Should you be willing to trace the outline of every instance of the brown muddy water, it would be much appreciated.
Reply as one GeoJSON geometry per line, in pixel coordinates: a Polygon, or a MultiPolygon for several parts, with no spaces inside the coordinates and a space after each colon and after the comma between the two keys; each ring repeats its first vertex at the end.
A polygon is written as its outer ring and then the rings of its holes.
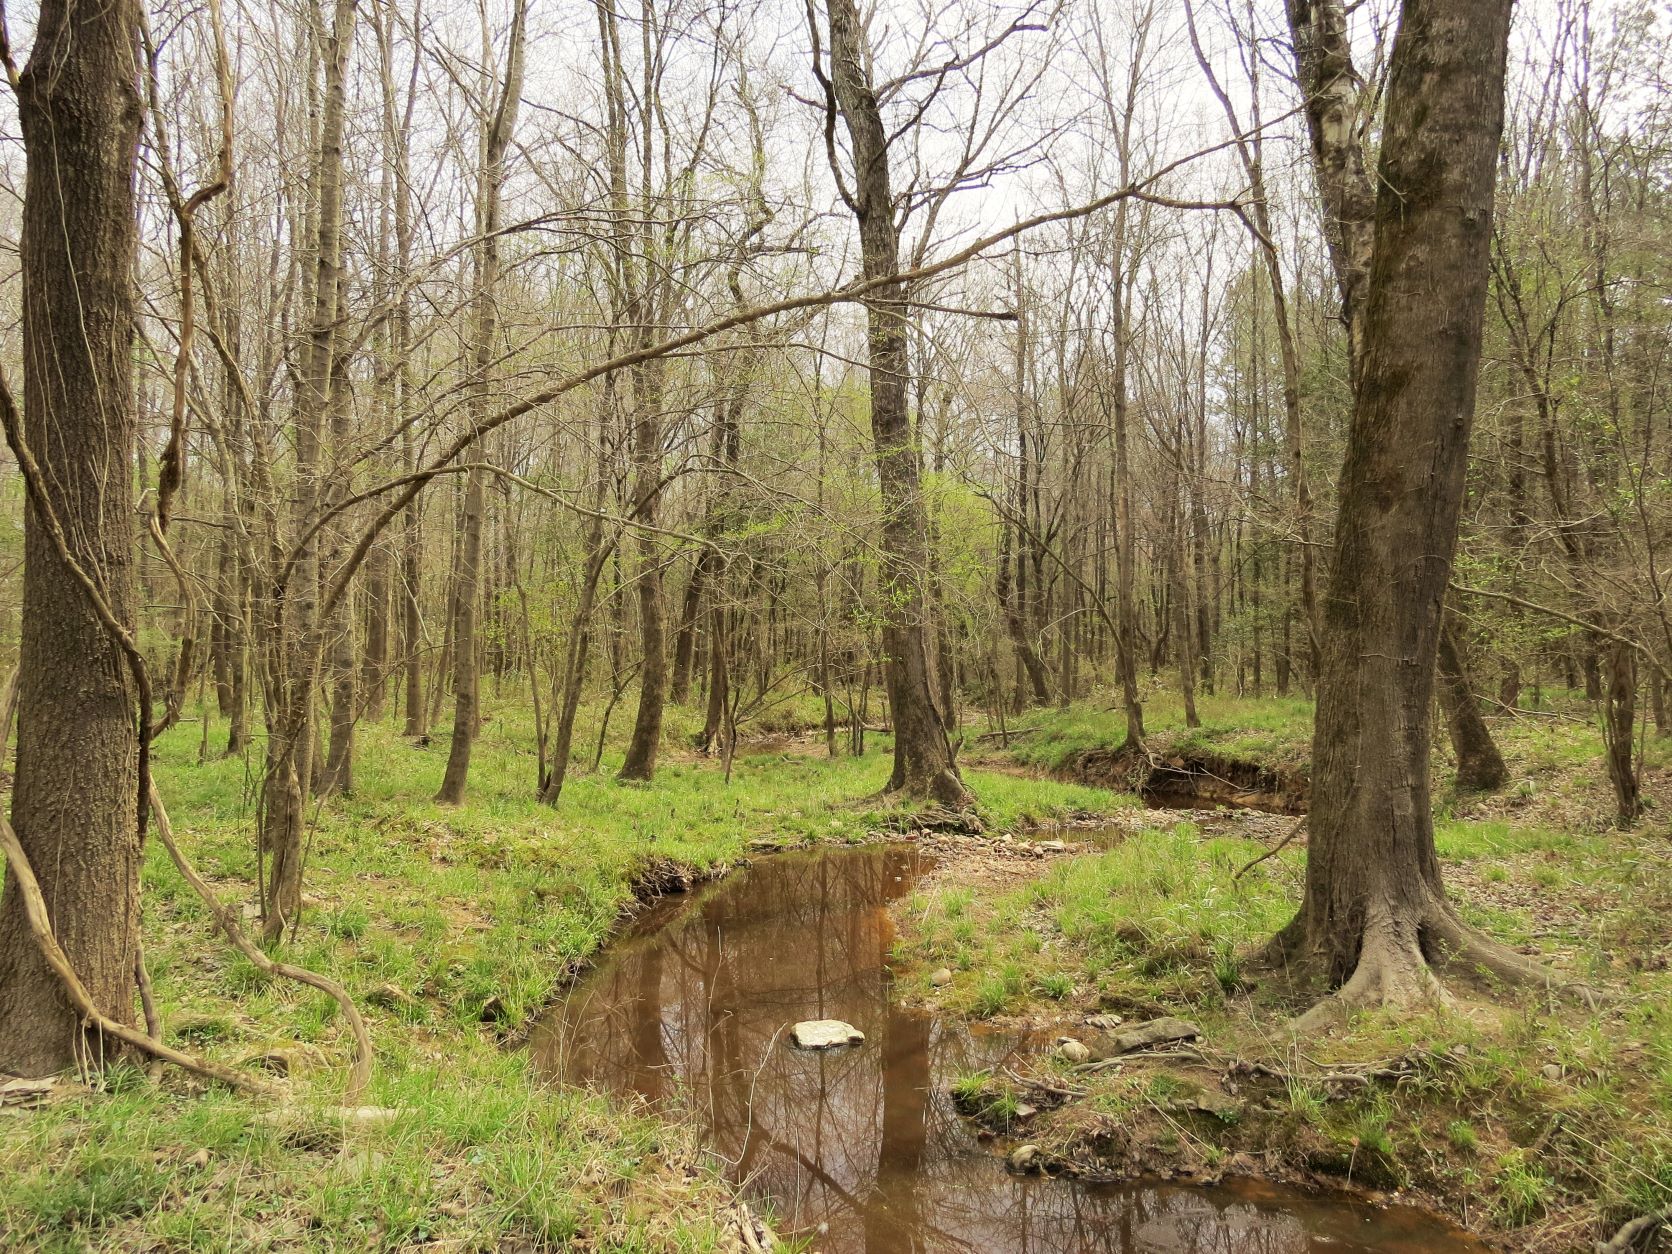
{"type": "Polygon", "coordinates": [[[1113,1185],[1010,1174],[997,1150],[981,1145],[953,1105],[947,1088],[958,1075],[1011,1061],[1023,1047],[1017,1038],[897,1006],[890,995],[889,954],[894,935],[888,904],[906,894],[931,861],[907,845],[773,856],[687,897],[667,898],[644,913],[534,1031],[530,1044],[545,1075],[643,1097],[696,1120],[733,1177],[776,1212],[779,1232],[799,1234],[825,1254],[898,1254],[933,1251],[1034,1252],[1041,1254],[1300,1254],[1314,1251],[1446,1254],[1485,1248],[1418,1210],[1381,1208],[1251,1181],[1204,1188],[1157,1182],[1113,1185]],[[804,1053],[787,1043],[791,1024],[815,1018],[843,1018],[866,1033],[863,1046],[804,1053]]]}

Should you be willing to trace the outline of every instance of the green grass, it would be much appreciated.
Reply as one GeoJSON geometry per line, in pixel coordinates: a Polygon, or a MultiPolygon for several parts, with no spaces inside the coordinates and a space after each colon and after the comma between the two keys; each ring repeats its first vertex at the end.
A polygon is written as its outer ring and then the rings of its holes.
{"type": "MultiPolygon", "coordinates": [[[[1172,752],[1212,753],[1285,770],[1304,770],[1310,751],[1312,704],[1300,698],[1249,698],[1201,696],[1196,701],[1201,727],[1186,728],[1182,701],[1174,693],[1158,693],[1145,701],[1145,729],[1152,746],[1172,752]]],[[[1117,748],[1124,740],[1125,724],[1116,699],[1106,693],[1063,709],[1038,710],[1017,721],[1012,730],[1027,733],[1015,739],[1011,751],[1019,761],[1052,770],[1060,769],[1085,750],[1117,748]]]]}
{"type": "MultiPolygon", "coordinates": [[[[1263,847],[1198,831],[1192,823],[1136,834],[1109,851],[1053,862],[1030,884],[984,899],[957,888],[920,892],[903,914],[912,925],[899,943],[902,979],[912,988],[923,972],[947,966],[952,983],[923,994],[972,1018],[1007,1014],[1073,1031],[1090,1010],[1112,1010],[1134,1019],[1175,1013],[1198,1021],[1217,1056],[1264,1060],[1291,1078],[1271,1084],[1247,1117],[1222,1127],[1212,1120],[1155,1122],[1154,1107],[1181,1082],[1216,1085],[1224,1067],[1128,1060],[1120,1070],[1073,1076],[1085,1097],[1030,1124],[1029,1137],[1064,1158],[1097,1144],[1148,1145],[1170,1169],[1184,1152],[1208,1167],[1239,1151],[1384,1187],[1416,1187],[1536,1243],[1550,1224],[1584,1244],[1631,1217],[1672,1205],[1672,951],[1665,920],[1672,915],[1672,855],[1655,814],[1633,834],[1614,831],[1593,728],[1581,722],[1498,724],[1512,771],[1538,780],[1530,798],[1511,789],[1458,816],[1447,807],[1437,818],[1436,842],[1453,900],[1469,921],[1607,992],[1599,1008],[1463,982],[1453,1012],[1360,1014],[1340,1034],[1303,1043],[1306,1068],[1286,1041],[1284,1022],[1304,1004],[1280,977],[1250,961],[1291,915],[1300,896],[1305,850],[1293,846],[1236,879],[1233,872],[1263,847]],[[1396,1058],[1415,1059],[1416,1075],[1400,1081],[1335,1090],[1292,1072],[1396,1058]],[[1021,982],[999,978],[1008,969],[1027,973],[1021,982]]],[[[1047,763],[1067,746],[1118,743],[1119,714],[1077,709],[1038,716],[1050,735],[1021,751],[1047,763]]],[[[1295,716],[1279,707],[1242,737],[1218,734],[1216,743],[1254,743],[1295,716]]],[[[1663,742],[1647,753],[1649,771],[1664,770],[1669,748],[1663,742]]]]}
{"type": "MultiPolygon", "coordinates": [[[[278,1050],[290,1060],[296,1118],[274,1123],[269,1104],[198,1086],[171,1071],[156,1085],[134,1072],[112,1072],[100,1091],[73,1089],[44,1108],[0,1119],[0,1248],[394,1249],[433,1239],[476,1250],[524,1241],[546,1249],[582,1241],[594,1248],[698,1251],[722,1248],[722,1210],[730,1192],[686,1133],[630,1106],[545,1084],[481,1017],[492,1000],[499,1030],[518,1029],[607,937],[646,871],[673,865],[698,873],[727,866],[761,840],[858,842],[902,819],[879,795],[890,771],[886,737],[874,737],[864,759],[743,749],[728,784],[718,766],[681,749],[697,716],[671,708],[663,765],[652,785],[620,785],[610,776],[631,720],[619,710],[602,773],[590,772],[595,721],[576,738],[585,748],[556,809],[534,801],[533,734],[509,702],[493,709],[474,754],[466,806],[434,805],[447,751],[445,736],[420,749],[386,723],[360,727],[354,795],[321,805],[309,842],[304,920],[282,955],[344,982],[370,1018],[377,1061],[369,1103],[403,1112],[390,1126],[345,1129],[326,1110],[341,1099],[349,1042],[334,1002],[311,990],[267,977],[212,933],[207,912],[152,841],[143,870],[146,954],[171,1042],[233,1065],[278,1050]]],[[[179,726],[158,744],[157,779],[181,842],[225,901],[254,901],[254,775],[243,759],[197,761],[201,727],[179,726]]],[[[976,770],[967,774],[987,824],[1004,831],[1125,803],[1103,791],[976,770]]],[[[788,712],[782,730],[793,732],[802,713],[788,712]]]]}
{"type": "Polygon", "coordinates": [[[968,892],[956,886],[918,895],[909,912],[915,929],[902,950],[924,971],[946,966],[955,977],[937,998],[941,1003],[981,1018],[1024,1011],[1042,1000],[1060,1001],[1079,988],[1091,997],[1120,996],[1141,988],[1144,1000],[1166,999],[1181,1006],[1219,1006],[1240,981],[1237,953],[1274,932],[1292,914],[1292,863],[1269,861],[1238,882],[1231,873],[1261,851],[1256,843],[1228,838],[1202,839],[1192,824],[1181,824],[1169,830],[1143,832],[1107,852],[1055,861],[1037,880],[983,903],[976,918],[968,892]]]}

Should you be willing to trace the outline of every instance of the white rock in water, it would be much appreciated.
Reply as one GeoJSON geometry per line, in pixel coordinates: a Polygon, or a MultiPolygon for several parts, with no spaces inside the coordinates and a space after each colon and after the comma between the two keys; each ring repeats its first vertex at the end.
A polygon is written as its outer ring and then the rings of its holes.
{"type": "Polygon", "coordinates": [[[792,1040],[797,1047],[804,1049],[824,1049],[864,1043],[864,1034],[852,1025],[841,1020],[826,1019],[797,1022],[792,1029],[792,1040]]]}

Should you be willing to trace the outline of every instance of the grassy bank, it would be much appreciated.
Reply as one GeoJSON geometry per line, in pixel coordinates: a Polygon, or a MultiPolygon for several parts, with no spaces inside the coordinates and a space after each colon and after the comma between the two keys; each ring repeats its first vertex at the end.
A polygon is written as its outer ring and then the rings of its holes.
{"type": "MultiPolygon", "coordinates": [[[[1191,1019],[1203,1029],[1200,1045],[1165,1058],[1133,1055],[1099,1068],[1042,1058],[1038,1088],[1001,1076],[969,1076],[962,1087],[972,1114],[1069,1162],[1101,1170],[1175,1172],[1209,1177],[1226,1169],[1339,1180],[1424,1195],[1468,1225],[1502,1234],[1520,1250],[1587,1250],[1622,1221],[1672,1204],[1672,915],[1672,846],[1667,842],[1668,747],[1651,745],[1645,778],[1660,806],[1636,832],[1615,832],[1594,726],[1540,718],[1497,726],[1515,782],[1495,798],[1454,798],[1442,779],[1438,839],[1448,884],[1472,923],[1608,995],[1599,1010],[1479,986],[1434,1015],[1362,1015],[1333,1037],[1292,1043],[1284,1025],[1305,1003],[1254,960],[1264,942],[1290,917],[1300,894],[1305,851],[1293,846],[1237,877],[1237,871],[1266,849],[1217,818],[1147,830],[1112,850],[1052,864],[1032,884],[983,898],[951,882],[926,891],[899,913],[911,929],[901,951],[909,995],[971,1017],[1013,1017],[1099,1047],[1110,1035],[1084,1023],[1091,1013],[1120,1014],[1128,1023],[1167,1014],[1191,1019]],[[1012,1122],[1020,1104],[1043,1108],[1026,1124],[1012,1122]],[[928,972],[950,969],[952,982],[932,988],[928,972]]],[[[1042,732],[1020,751],[1038,761],[1099,741],[1094,714],[1040,715],[1042,732]]],[[[1295,711],[1280,706],[1239,734],[1224,711],[1215,739],[1254,745],[1290,723],[1295,711]]],[[[1103,741],[1119,735],[1118,715],[1104,714],[1103,741]]]]}
{"type": "MultiPolygon", "coordinates": [[[[264,1069],[287,1095],[285,1112],[165,1072],[159,1083],[119,1067],[92,1089],[65,1083],[40,1108],[0,1107],[0,1246],[19,1249],[394,1249],[437,1240],[457,1249],[725,1250],[727,1189],[686,1133],[623,1104],[542,1084],[507,1041],[605,938],[646,878],[721,870],[763,840],[858,840],[899,817],[874,801],[890,770],[883,737],[864,759],[828,759],[803,743],[739,756],[728,784],[718,766],[679,749],[690,715],[673,710],[666,763],[652,786],[617,785],[607,772],[620,758],[612,746],[598,775],[579,765],[556,810],[534,803],[532,734],[512,709],[489,718],[474,757],[468,805],[454,809],[432,804],[447,756],[444,737],[418,747],[384,724],[361,727],[355,794],[320,807],[309,847],[306,913],[284,956],[343,981],[369,1015],[378,1056],[369,1103],[401,1112],[391,1122],[344,1125],[338,1114],[349,1039],[328,997],[269,979],[212,933],[207,913],[154,845],[144,865],[146,954],[171,1042],[226,1063],[264,1069]]],[[[158,778],[181,840],[225,901],[253,902],[252,773],[241,759],[197,762],[201,728],[183,726],[159,745],[158,778]]],[[[1098,790],[971,771],[984,819],[1000,829],[1119,803],[1098,790]]]]}
{"type": "MultiPolygon", "coordinates": [[[[1144,704],[1145,732],[1151,748],[1159,753],[1208,754],[1256,762],[1275,769],[1304,770],[1309,759],[1312,713],[1311,702],[1297,698],[1198,697],[1196,704],[1200,727],[1187,727],[1182,699],[1168,692],[1150,696],[1144,704]]],[[[1076,759],[1087,752],[1117,749],[1125,739],[1125,723],[1117,697],[1106,694],[1059,709],[1034,710],[1011,723],[1009,747],[995,745],[996,736],[983,741],[983,756],[996,760],[1009,759],[1050,772],[1069,770],[1076,759]]]]}

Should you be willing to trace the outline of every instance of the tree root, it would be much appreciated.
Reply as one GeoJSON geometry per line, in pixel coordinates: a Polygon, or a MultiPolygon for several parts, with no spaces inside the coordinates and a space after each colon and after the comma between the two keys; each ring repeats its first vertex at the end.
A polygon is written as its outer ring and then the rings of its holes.
{"type": "Polygon", "coordinates": [[[32,866],[9,820],[0,814],[0,850],[5,854],[11,887],[18,892],[28,922],[44,960],[58,978],[68,998],[86,1026],[150,1056],[174,1064],[191,1073],[248,1093],[270,1096],[271,1088],[241,1073],[169,1047],[141,1031],[108,1017],[98,1008],[58,942],[51,925],[46,903],[32,866]]]}
{"type": "Polygon", "coordinates": [[[1646,1237],[1650,1237],[1663,1226],[1672,1226],[1672,1206],[1658,1212],[1640,1217],[1627,1222],[1618,1229],[1611,1239],[1597,1244],[1597,1254],[1625,1254],[1637,1248],[1639,1243],[1646,1237]]]}
{"type": "MultiPolygon", "coordinates": [[[[1357,1009],[1443,1009],[1456,1004],[1441,976],[1451,972],[1482,973],[1512,988],[1538,988],[1572,997],[1595,1009],[1601,996],[1588,986],[1563,980],[1555,971],[1500,944],[1464,923],[1442,896],[1434,895],[1415,921],[1400,917],[1387,905],[1372,907],[1365,922],[1357,963],[1348,980],[1293,1021],[1292,1029],[1301,1035],[1334,1026],[1357,1009]]],[[[1281,960],[1294,958],[1304,930],[1293,925],[1275,939],[1269,952],[1281,960]]]]}

